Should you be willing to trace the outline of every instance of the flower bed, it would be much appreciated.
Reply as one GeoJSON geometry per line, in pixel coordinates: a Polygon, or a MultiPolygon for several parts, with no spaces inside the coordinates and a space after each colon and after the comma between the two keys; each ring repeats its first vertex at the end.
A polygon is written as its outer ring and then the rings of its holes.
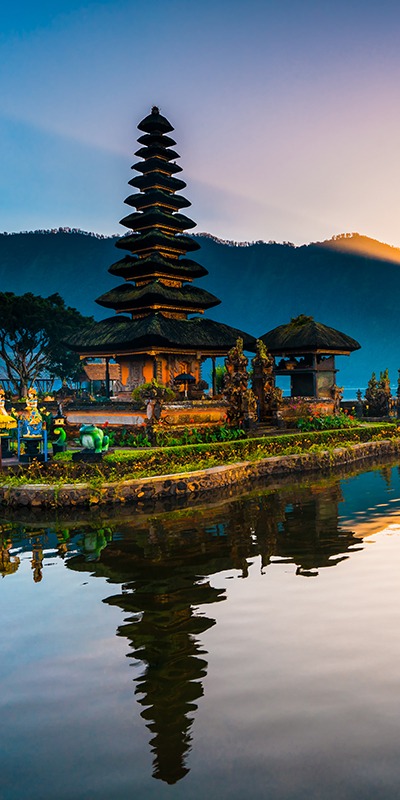
{"type": "Polygon", "coordinates": [[[334,415],[334,401],[328,398],[324,398],[318,399],[314,397],[287,397],[282,400],[280,408],[280,414],[287,427],[297,427],[297,422],[301,419],[305,419],[309,417],[321,417],[325,415],[334,415]]]}

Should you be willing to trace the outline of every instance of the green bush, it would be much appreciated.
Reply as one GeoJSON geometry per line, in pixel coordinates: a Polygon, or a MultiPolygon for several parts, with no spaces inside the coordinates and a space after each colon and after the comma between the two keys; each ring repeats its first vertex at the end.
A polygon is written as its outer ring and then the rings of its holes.
{"type": "Polygon", "coordinates": [[[146,447],[150,447],[151,443],[147,435],[146,431],[140,430],[136,432],[124,428],[120,431],[115,431],[108,427],[107,432],[109,439],[109,446],[111,447],[116,446],[137,448],[146,447]]]}
{"type": "MultiPolygon", "coordinates": [[[[171,428],[160,425],[153,425],[153,444],[159,447],[165,447],[234,440],[246,437],[246,432],[239,428],[232,428],[226,425],[215,424],[207,426],[171,428]]],[[[110,447],[130,447],[137,448],[148,447],[152,444],[145,429],[136,430],[131,428],[113,429],[108,427],[107,432],[110,437],[110,447]]]]}
{"type": "Polygon", "coordinates": [[[170,388],[158,383],[154,380],[152,381],[141,385],[132,391],[132,400],[137,402],[144,403],[147,398],[151,398],[153,399],[158,398],[168,402],[173,401],[176,397],[175,392],[170,388]]]}
{"type": "Polygon", "coordinates": [[[164,428],[154,428],[156,446],[167,447],[185,445],[228,441],[246,438],[246,432],[240,428],[233,428],[226,425],[214,425],[209,427],[205,426],[191,428],[187,427],[177,430],[172,431],[164,428]]]}
{"type": "Polygon", "coordinates": [[[346,428],[357,427],[359,423],[350,416],[343,412],[341,412],[335,415],[319,415],[308,414],[307,416],[299,418],[296,422],[296,426],[300,430],[306,432],[310,431],[331,430],[346,428]]]}

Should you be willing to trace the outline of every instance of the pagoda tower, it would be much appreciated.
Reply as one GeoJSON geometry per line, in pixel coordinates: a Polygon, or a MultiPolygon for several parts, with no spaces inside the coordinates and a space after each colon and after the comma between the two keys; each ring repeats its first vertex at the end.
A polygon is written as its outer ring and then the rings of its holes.
{"type": "Polygon", "coordinates": [[[174,385],[174,378],[181,373],[189,373],[197,384],[201,377],[201,363],[208,357],[224,356],[240,336],[245,339],[245,349],[255,350],[255,339],[234,328],[197,316],[221,302],[215,296],[193,284],[193,280],[209,274],[206,269],[187,255],[199,249],[200,245],[185,233],[197,224],[181,212],[191,204],[180,192],[187,184],[175,176],[183,170],[175,162],[180,156],[173,148],[177,142],[169,135],[174,129],[155,105],[150,114],[139,123],[138,128],[142,134],[138,140],[140,147],[135,154],[140,160],[131,167],[139,174],[128,182],[137,191],[126,198],[125,203],[133,210],[119,222],[130,231],[116,242],[116,247],[129,253],[109,268],[109,272],[125,281],[97,299],[97,303],[116,312],[115,316],[94,325],[82,335],[78,333],[67,343],[84,357],[113,357],[120,365],[122,387],[129,391],[142,383],[155,379],[164,385],[174,385]]]}

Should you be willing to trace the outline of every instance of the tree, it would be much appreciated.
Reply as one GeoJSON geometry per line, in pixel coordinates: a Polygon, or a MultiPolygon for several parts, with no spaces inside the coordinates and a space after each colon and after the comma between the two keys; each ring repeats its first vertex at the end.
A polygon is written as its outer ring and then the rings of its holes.
{"type": "Polygon", "coordinates": [[[217,365],[215,371],[216,394],[222,394],[223,392],[225,381],[225,376],[227,371],[225,366],[221,365],[217,365]]]}
{"type": "Polygon", "coordinates": [[[380,377],[378,381],[374,372],[373,372],[365,393],[365,398],[368,410],[368,416],[373,417],[379,417],[388,416],[391,398],[390,380],[389,379],[388,369],[380,373],[380,377]]]}
{"type": "Polygon", "coordinates": [[[10,292],[0,293],[0,360],[15,392],[21,397],[26,396],[27,389],[40,375],[47,374],[53,379],[58,377],[62,380],[74,378],[79,370],[80,361],[78,356],[67,349],[63,343],[71,333],[93,322],[92,318],[84,317],[76,309],[66,306],[64,300],[57,293],[45,298],[28,293],[18,296],[10,292]]]}

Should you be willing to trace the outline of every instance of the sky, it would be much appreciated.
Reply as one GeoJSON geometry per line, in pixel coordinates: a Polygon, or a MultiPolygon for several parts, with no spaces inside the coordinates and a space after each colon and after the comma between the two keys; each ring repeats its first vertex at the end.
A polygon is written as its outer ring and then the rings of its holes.
{"type": "Polygon", "coordinates": [[[128,212],[123,202],[128,193],[139,122],[155,103],[171,122],[187,187],[183,193],[193,204],[188,214],[197,222],[197,231],[236,241],[275,240],[300,244],[354,231],[400,247],[400,4],[393,0],[211,0],[68,0],[3,2],[0,29],[0,143],[2,159],[0,174],[0,232],[69,226],[106,234],[124,232],[118,221],[128,212]]]}

